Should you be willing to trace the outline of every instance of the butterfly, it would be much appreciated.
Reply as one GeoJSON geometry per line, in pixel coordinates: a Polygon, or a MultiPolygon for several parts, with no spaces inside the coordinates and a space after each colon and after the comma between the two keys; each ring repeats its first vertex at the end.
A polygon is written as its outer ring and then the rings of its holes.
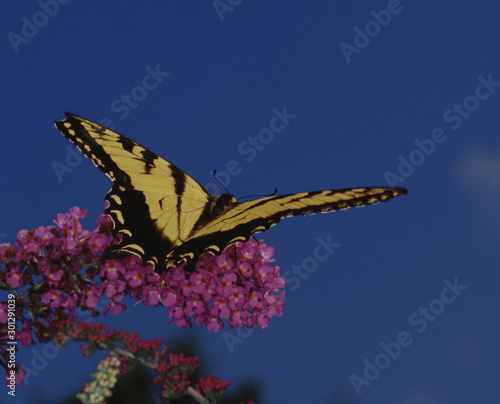
{"type": "Polygon", "coordinates": [[[267,230],[285,217],[335,211],[384,201],[407,193],[407,189],[388,187],[363,187],[268,196],[239,203],[234,196],[228,193],[215,196],[177,167],[127,137],[97,123],[67,112],[66,119],[55,123],[58,130],[114,182],[105,199],[109,203],[104,212],[111,217],[114,225],[113,233],[122,235],[121,241],[109,249],[113,251],[124,251],[140,256],[144,262],[153,264],[157,273],[163,273],[166,268],[178,266],[186,262],[185,270],[192,271],[201,254],[208,251],[218,256],[227,247],[237,242],[247,241],[254,233],[267,230]]]}

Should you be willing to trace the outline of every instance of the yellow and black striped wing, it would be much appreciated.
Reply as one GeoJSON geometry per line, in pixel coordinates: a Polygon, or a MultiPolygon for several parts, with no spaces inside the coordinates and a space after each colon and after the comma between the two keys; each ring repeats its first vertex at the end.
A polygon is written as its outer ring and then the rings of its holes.
{"type": "Polygon", "coordinates": [[[176,266],[186,260],[186,270],[193,269],[200,255],[207,251],[218,255],[229,245],[238,241],[246,241],[254,232],[264,231],[285,217],[333,211],[380,202],[407,193],[403,188],[372,187],[319,191],[268,197],[240,203],[231,195],[225,194],[215,197],[180,169],[128,138],[92,121],[66,113],[67,119],[56,123],[56,127],[87,157],[115,183],[106,196],[109,205],[105,211],[114,221],[114,232],[123,235],[120,243],[111,249],[131,252],[153,264],[158,272],[163,272],[166,266],[176,266]]]}
{"type": "Polygon", "coordinates": [[[110,203],[105,212],[113,218],[115,233],[121,233],[123,237],[119,245],[115,246],[113,250],[124,250],[138,255],[146,261],[163,267],[167,253],[187,240],[204,212],[207,205],[211,205],[215,199],[207,190],[177,167],[130,139],[99,124],[72,114],[66,113],[67,119],[55,123],[57,128],[87,157],[115,183],[105,198],[110,203]]]}
{"type": "Polygon", "coordinates": [[[253,233],[263,231],[276,224],[282,219],[290,216],[312,214],[320,212],[330,212],[382,202],[397,196],[406,194],[408,190],[401,188],[377,187],[366,187],[291,194],[268,197],[235,204],[223,214],[209,222],[193,234],[190,239],[169,254],[175,260],[182,258],[187,260],[196,259],[204,250],[219,254],[229,245],[238,241],[246,241],[253,233]]]}

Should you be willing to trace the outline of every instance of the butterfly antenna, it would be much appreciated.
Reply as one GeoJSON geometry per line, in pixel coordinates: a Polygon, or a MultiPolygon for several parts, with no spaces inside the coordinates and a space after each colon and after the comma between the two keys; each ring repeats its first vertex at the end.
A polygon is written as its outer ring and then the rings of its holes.
{"type": "Polygon", "coordinates": [[[229,192],[225,186],[216,178],[216,169],[214,169],[213,173],[213,177],[216,182],[225,190],[228,195],[229,193],[229,192]]]}
{"type": "Polygon", "coordinates": [[[238,200],[246,198],[266,197],[268,197],[276,195],[277,191],[277,188],[275,188],[274,192],[270,194],[256,195],[249,195],[238,198],[238,200]]]}

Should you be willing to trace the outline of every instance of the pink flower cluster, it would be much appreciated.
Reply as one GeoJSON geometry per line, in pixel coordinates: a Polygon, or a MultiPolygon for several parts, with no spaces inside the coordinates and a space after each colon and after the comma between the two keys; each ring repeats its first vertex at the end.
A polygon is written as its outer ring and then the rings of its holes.
{"type": "MultiPolygon", "coordinates": [[[[155,273],[151,265],[144,265],[140,258],[129,254],[119,254],[111,259],[103,259],[104,251],[114,242],[112,234],[112,223],[108,215],[99,215],[97,228],[91,232],[82,229],[80,221],[88,212],[73,207],[69,213],[58,214],[54,226],[42,227],[29,231],[24,230],[19,232],[15,245],[0,244],[0,289],[13,289],[17,297],[18,318],[23,324],[22,338],[27,346],[31,343],[31,332],[34,328],[40,342],[55,323],[78,318],[77,309],[90,311],[93,316],[99,315],[99,310],[117,315],[125,308],[124,299],[128,297],[149,306],[161,305],[167,308],[167,313],[176,327],[191,326],[191,320],[211,331],[220,331],[225,319],[230,327],[266,327],[271,317],[282,314],[284,291],[279,291],[284,285],[284,280],[279,273],[279,268],[271,265],[274,249],[254,240],[230,246],[219,257],[206,253],[200,257],[195,272],[187,273],[182,267],[170,269],[161,275],[155,273]],[[29,319],[28,312],[38,314],[34,319],[29,319]]],[[[5,325],[3,314],[6,308],[0,304],[0,332],[5,325]]]]}
{"type": "Polygon", "coordinates": [[[276,315],[281,316],[282,312],[284,292],[276,293],[279,289],[284,287],[284,278],[279,276],[279,268],[271,266],[274,249],[256,241],[252,240],[245,243],[239,243],[227,249],[219,256],[204,254],[198,262],[196,272],[187,275],[180,267],[165,273],[165,287],[160,295],[162,304],[167,307],[168,315],[173,318],[174,324],[180,328],[190,324],[190,317],[199,325],[203,324],[209,331],[219,331],[223,325],[223,319],[226,319],[230,327],[249,328],[256,326],[263,328],[267,327],[270,318],[276,315]]]}

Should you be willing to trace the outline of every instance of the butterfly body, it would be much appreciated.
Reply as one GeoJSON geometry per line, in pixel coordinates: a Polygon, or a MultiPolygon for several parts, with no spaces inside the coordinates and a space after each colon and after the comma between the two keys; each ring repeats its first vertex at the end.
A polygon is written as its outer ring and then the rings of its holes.
{"type": "Polygon", "coordinates": [[[218,255],[228,246],[236,242],[248,240],[254,233],[266,230],[284,217],[334,211],[384,201],[407,192],[404,188],[368,187],[320,191],[264,197],[239,203],[232,195],[227,193],[215,196],[177,167],[130,139],[99,124],[66,112],[67,119],[54,124],[87,157],[115,183],[106,196],[108,206],[105,211],[113,219],[114,233],[122,235],[121,241],[111,249],[125,251],[138,255],[145,261],[153,264],[157,272],[163,272],[166,268],[187,262],[185,269],[192,270],[200,255],[207,251],[218,255]]]}

